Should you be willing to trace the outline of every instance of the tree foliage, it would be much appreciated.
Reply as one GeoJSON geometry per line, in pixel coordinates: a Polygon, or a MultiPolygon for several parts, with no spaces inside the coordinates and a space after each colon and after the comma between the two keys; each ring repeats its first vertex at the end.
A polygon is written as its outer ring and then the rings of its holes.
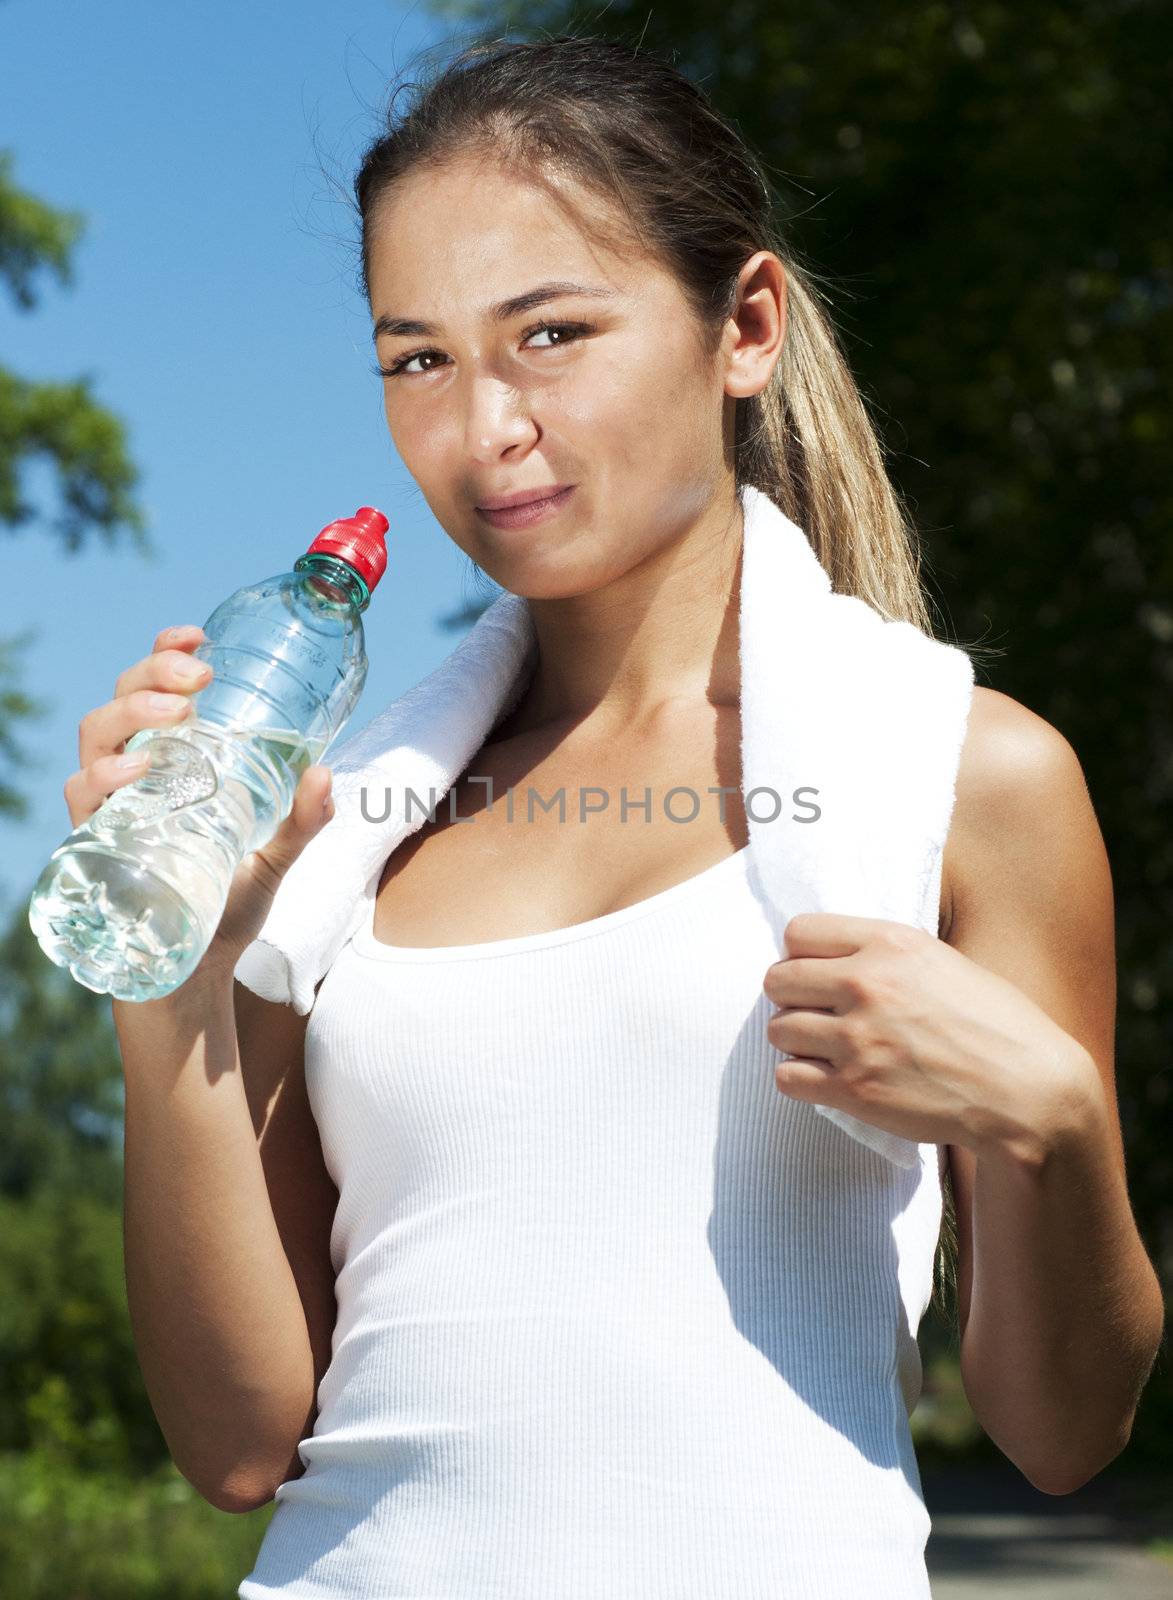
{"type": "MultiPolygon", "coordinates": [[[[40,525],[58,536],[67,554],[77,553],[94,533],[109,544],[128,536],[140,551],[150,551],[145,515],[134,497],[139,475],[128,453],[124,423],[95,399],[92,375],[59,382],[28,380],[0,366],[0,529],[12,531],[40,525]],[[52,468],[60,504],[54,516],[27,498],[23,487],[28,464],[42,460],[52,468]]],[[[19,312],[30,312],[38,306],[39,278],[49,274],[66,286],[73,282],[75,248],[83,231],[80,213],[56,210],[14,183],[12,152],[0,151],[0,280],[19,312]]],[[[27,815],[27,800],[15,782],[15,770],[31,765],[15,731],[18,723],[27,723],[47,709],[44,702],[29,696],[20,688],[18,658],[30,635],[0,637],[0,813],[17,818],[27,815]]]]}
{"type": "Polygon", "coordinates": [[[23,902],[0,938],[0,1111],[5,1131],[0,1154],[0,1451],[52,1448],[77,1467],[145,1471],[168,1459],[166,1447],[154,1418],[135,1356],[124,1280],[122,1242],[122,1071],[107,997],[94,994],[46,959],[28,925],[23,902]]]}

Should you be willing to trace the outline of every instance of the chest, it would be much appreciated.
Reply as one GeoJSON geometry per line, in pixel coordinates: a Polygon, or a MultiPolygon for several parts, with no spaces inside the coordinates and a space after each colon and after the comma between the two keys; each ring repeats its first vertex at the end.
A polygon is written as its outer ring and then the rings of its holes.
{"type": "Polygon", "coordinates": [[[442,946],[503,939],[564,928],[634,904],[695,875],[747,844],[747,833],[741,792],[740,721],[736,706],[677,711],[637,737],[604,737],[592,732],[535,732],[483,745],[428,819],[387,858],[377,893],[373,929],[376,939],[400,946],[442,946]]]}

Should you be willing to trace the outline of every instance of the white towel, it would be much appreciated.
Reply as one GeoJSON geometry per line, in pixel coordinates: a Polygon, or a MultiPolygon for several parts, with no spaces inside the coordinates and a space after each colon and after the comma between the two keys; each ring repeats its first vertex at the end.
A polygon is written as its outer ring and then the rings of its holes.
{"type": "MultiPolygon", "coordinates": [[[[785,923],[798,912],[822,911],[905,922],[936,935],[941,863],[973,688],[973,662],[964,650],[927,636],[911,623],[890,621],[858,597],[837,594],[804,533],[761,490],[743,488],[744,536],[740,596],[742,794],[746,805],[751,876],[776,930],[780,957],[785,923]]],[[[536,639],[527,599],[507,592],[497,598],[441,664],[337,749],[331,758],[336,814],[303,851],[281,882],[259,936],[240,956],[235,977],[261,997],[309,1013],[317,984],[356,928],[367,920],[387,856],[423,823],[427,806],[439,802],[522,694],[536,661],[536,639]],[[408,805],[409,788],[423,803],[408,805]]],[[[907,1168],[920,1160],[919,1145],[831,1107],[811,1103],[816,1110],[870,1149],[907,1168]]]]}

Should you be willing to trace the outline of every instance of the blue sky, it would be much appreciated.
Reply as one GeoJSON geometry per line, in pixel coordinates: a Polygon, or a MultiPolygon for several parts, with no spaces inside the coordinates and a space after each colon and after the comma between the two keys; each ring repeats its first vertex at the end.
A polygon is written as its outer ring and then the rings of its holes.
{"type": "MultiPolygon", "coordinates": [[[[343,199],[363,146],[375,134],[388,83],[423,46],[458,42],[452,23],[439,21],[420,5],[357,0],[207,0],[185,7],[127,0],[84,6],[59,0],[3,0],[0,4],[0,147],[15,152],[15,181],[52,204],[87,215],[71,289],[43,278],[38,310],[23,314],[0,298],[0,363],[28,378],[68,380],[91,374],[97,397],[125,421],[156,557],[98,543],[72,558],[36,524],[4,538],[7,600],[0,635],[37,630],[23,657],[23,687],[52,707],[44,720],[24,725],[20,741],[39,765],[19,778],[31,802],[27,821],[0,821],[0,909],[6,917],[28,895],[44,861],[71,829],[61,786],[78,764],[77,724],[86,710],[112,697],[119,672],[150,651],[156,631],[175,622],[203,622],[220,600],[246,582],[287,569],[323,524],[369,503],[391,519],[389,569],[365,616],[371,676],[344,738],[437,664],[461,636],[438,626],[438,618],[481,596],[470,561],[449,542],[393,450],[371,361],[369,317],[357,283],[353,213],[343,199]]],[[[53,510],[51,474],[34,468],[26,490],[53,510]]]]}

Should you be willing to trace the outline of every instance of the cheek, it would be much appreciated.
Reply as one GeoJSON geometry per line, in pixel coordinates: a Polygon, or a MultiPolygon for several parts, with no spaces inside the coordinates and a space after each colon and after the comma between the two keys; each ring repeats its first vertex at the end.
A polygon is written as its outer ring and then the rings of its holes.
{"type": "Polygon", "coordinates": [[[652,438],[679,440],[686,449],[694,444],[697,436],[711,431],[715,394],[715,379],[699,370],[696,355],[684,344],[681,333],[654,343],[640,345],[620,369],[610,373],[610,405],[616,415],[623,413],[625,427],[652,438]]]}
{"type": "Polygon", "coordinates": [[[650,451],[659,454],[664,440],[671,440],[674,455],[684,419],[674,398],[670,403],[665,397],[678,395],[679,376],[671,365],[643,351],[619,359],[587,362],[544,392],[534,394],[534,415],[547,430],[566,433],[580,449],[607,457],[615,462],[647,461],[650,451]]]}
{"type": "Polygon", "coordinates": [[[427,462],[432,459],[438,460],[459,437],[454,421],[446,412],[444,406],[396,405],[385,395],[384,412],[391,439],[396,452],[414,474],[417,465],[426,473],[427,462]]]}
{"type": "Polygon", "coordinates": [[[551,426],[566,425],[579,435],[624,437],[640,404],[636,384],[629,373],[616,369],[613,364],[583,361],[573,371],[562,374],[559,380],[547,387],[537,386],[532,396],[535,418],[551,426]]]}
{"type": "Polygon", "coordinates": [[[682,380],[693,381],[677,335],[659,330],[662,325],[652,314],[625,329],[609,328],[583,347],[582,358],[556,387],[567,389],[567,402],[582,419],[609,425],[615,419],[615,432],[628,429],[634,420],[644,426],[665,409],[665,397],[678,394],[682,380]]]}

